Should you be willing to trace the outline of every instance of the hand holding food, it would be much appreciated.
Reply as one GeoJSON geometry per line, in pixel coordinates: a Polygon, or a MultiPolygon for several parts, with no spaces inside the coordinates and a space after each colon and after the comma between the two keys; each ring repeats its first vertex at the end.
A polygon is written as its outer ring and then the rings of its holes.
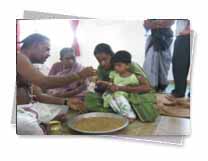
{"type": "Polygon", "coordinates": [[[97,83],[95,84],[101,85],[106,87],[113,92],[118,91],[119,90],[119,86],[115,85],[111,82],[99,80],[95,82],[97,83]]]}
{"type": "Polygon", "coordinates": [[[97,80],[96,83],[98,85],[111,86],[112,84],[112,83],[107,81],[97,80]]]}
{"type": "Polygon", "coordinates": [[[71,98],[69,98],[68,101],[68,105],[71,109],[82,112],[83,110],[84,112],[85,108],[84,102],[77,98],[73,97],[71,98]]]}
{"type": "Polygon", "coordinates": [[[96,70],[91,67],[87,67],[85,68],[77,74],[83,79],[93,76],[97,75],[96,74],[96,70]]]}

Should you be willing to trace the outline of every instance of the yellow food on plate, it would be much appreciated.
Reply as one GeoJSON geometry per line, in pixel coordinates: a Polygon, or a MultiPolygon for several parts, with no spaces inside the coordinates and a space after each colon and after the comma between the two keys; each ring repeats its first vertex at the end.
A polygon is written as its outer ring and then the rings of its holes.
{"type": "Polygon", "coordinates": [[[125,122],[123,119],[107,117],[93,117],[89,118],[84,118],[80,120],[75,123],[74,128],[84,131],[92,131],[96,132],[101,131],[109,131],[115,129],[116,129],[122,126],[125,122]]]}

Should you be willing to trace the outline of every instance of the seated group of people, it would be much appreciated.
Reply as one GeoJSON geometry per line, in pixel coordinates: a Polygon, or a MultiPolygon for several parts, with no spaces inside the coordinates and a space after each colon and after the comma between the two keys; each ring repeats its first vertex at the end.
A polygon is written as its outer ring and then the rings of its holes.
{"type": "Polygon", "coordinates": [[[109,44],[102,43],[95,46],[94,54],[99,64],[97,71],[90,67],[85,68],[76,61],[75,51],[71,48],[63,48],[60,53],[60,62],[54,64],[47,77],[39,71],[31,64],[38,63],[43,64],[49,56],[50,46],[49,39],[43,35],[37,34],[32,34],[22,41],[23,44],[20,51],[17,55],[17,134],[48,134],[40,126],[41,123],[47,123],[54,119],[60,119],[59,116],[65,115],[69,108],[74,110],[90,112],[95,111],[114,112],[128,118],[131,122],[137,118],[142,121],[147,122],[153,121],[157,118],[158,113],[155,107],[156,99],[154,91],[151,87],[146,75],[141,67],[136,63],[132,61],[131,55],[128,51],[122,50],[114,53],[109,44]],[[94,83],[95,87],[90,91],[88,90],[89,86],[94,83]],[[96,77],[93,83],[91,77],[96,77]]]}

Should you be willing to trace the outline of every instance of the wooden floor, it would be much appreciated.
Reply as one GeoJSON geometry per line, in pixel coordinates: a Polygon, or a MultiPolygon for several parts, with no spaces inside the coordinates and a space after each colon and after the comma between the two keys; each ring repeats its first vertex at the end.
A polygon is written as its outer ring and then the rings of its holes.
{"type": "MultiPolygon", "coordinates": [[[[191,133],[191,131],[190,118],[184,118],[178,117],[166,116],[160,115],[155,122],[151,123],[143,123],[137,120],[130,124],[129,125],[128,127],[120,131],[113,134],[113,135],[132,136],[132,137],[137,136],[162,136],[167,135],[165,136],[180,135],[190,135],[191,133]]],[[[65,124],[65,134],[71,134],[75,135],[80,133],[75,132],[72,130],[70,130],[65,124]]],[[[169,84],[169,85],[166,89],[165,93],[167,94],[171,92],[174,87],[174,84],[169,84]]],[[[69,119],[77,115],[76,113],[71,111],[68,117],[69,119]]],[[[187,88],[186,95],[189,93],[190,89],[189,85],[187,88]]]]}
{"type": "Polygon", "coordinates": [[[131,124],[125,129],[119,132],[118,134],[121,135],[142,136],[140,135],[189,135],[191,131],[190,124],[190,119],[184,118],[180,118],[165,116],[161,116],[157,118],[157,120],[153,123],[143,123],[139,121],[136,121],[131,124]]]}

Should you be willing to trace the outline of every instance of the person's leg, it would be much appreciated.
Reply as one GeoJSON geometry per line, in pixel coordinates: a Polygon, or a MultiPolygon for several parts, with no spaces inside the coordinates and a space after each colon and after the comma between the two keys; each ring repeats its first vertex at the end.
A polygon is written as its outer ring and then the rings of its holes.
{"type": "MultiPolygon", "coordinates": [[[[172,69],[174,81],[175,85],[177,81],[176,79],[177,77],[177,58],[178,60],[180,56],[179,51],[181,51],[177,48],[180,48],[180,41],[178,37],[177,37],[174,43],[174,47],[172,61],[172,69]]],[[[176,89],[174,88],[171,93],[174,95],[176,93],[176,89]]]]}
{"type": "Polygon", "coordinates": [[[186,89],[187,77],[189,69],[190,61],[190,36],[181,36],[177,38],[175,42],[173,60],[173,73],[175,85],[175,88],[172,93],[175,97],[184,97],[186,89]]]}
{"type": "Polygon", "coordinates": [[[172,60],[170,47],[164,51],[160,51],[162,52],[158,53],[159,63],[159,70],[158,74],[159,78],[158,83],[158,88],[160,91],[164,91],[166,87],[167,87],[169,83],[168,80],[168,74],[170,67],[171,62],[172,60]]]}
{"type": "MultiPolygon", "coordinates": [[[[153,46],[151,46],[147,52],[146,50],[145,57],[145,58],[143,66],[144,72],[145,72],[152,87],[156,89],[158,86],[158,74],[159,74],[158,72],[159,68],[158,53],[159,52],[155,51],[153,46]]],[[[150,36],[147,40],[146,45],[147,46],[148,46],[151,40],[151,38],[150,36]]]]}
{"type": "Polygon", "coordinates": [[[110,102],[110,106],[114,112],[119,113],[121,113],[121,111],[117,103],[114,99],[111,99],[110,102]]]}
{"type": "Polygon", "coordinates": [[[124,116],[125,116],[130,119],[135,119],[136,117],[135,113],[134,112],[131,107],[131,105],[130,105],[128,100],[123,96],[118,96],[120,97],[116,97],[115,100],[120,110],[120,111],[119,113],[124,116]]]}

